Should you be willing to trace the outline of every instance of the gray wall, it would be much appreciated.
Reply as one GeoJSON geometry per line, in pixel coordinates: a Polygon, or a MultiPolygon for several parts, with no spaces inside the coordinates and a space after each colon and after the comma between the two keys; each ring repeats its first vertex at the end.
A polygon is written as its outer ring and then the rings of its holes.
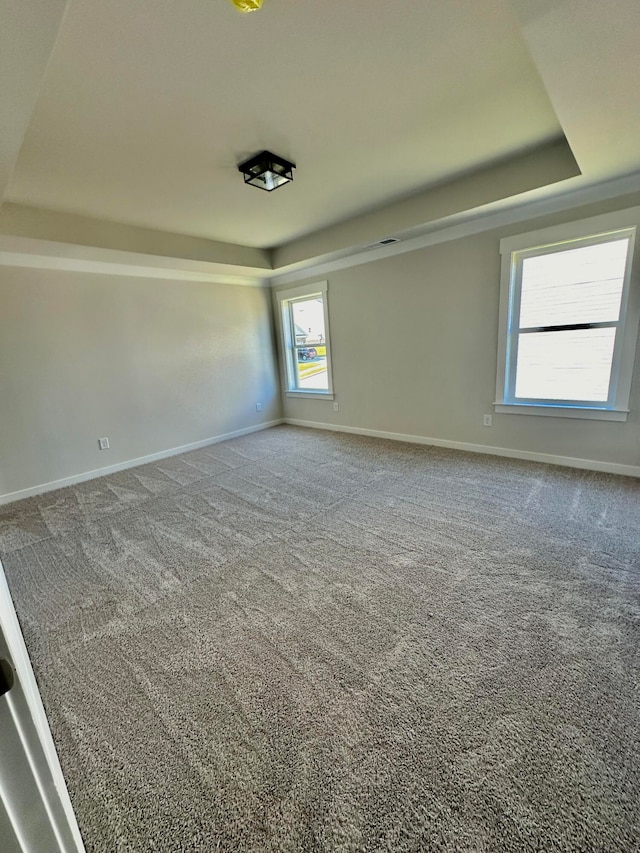
{"type": "Polygon", "coordinates": [[[264,290],[251,287],[5,267],[0,270],[0,496],[262,423],[281,417],[280,398],[273,355],[269,294],[264,290]],[[96,439],[109,436],[112,449],[100,452],[96,439]],[[256,413],[256,402],[263,403],[263,412],[256,413]]]}
{"type": "Polygon", "coordinates": [[[340,411],[335,414],[331,400],[285,398],[284,413],[289,418],[505,448],[630,465],[640,465],[640,366],[636,363],[630,415],[626,423],[534,416],[493,414],[495,390],[500,276],[499,239],[562,221],[569,221],[638,203],[638,197],[629,198],[530,221],[321,276],[328,279],[334,388],[340,411]],[[484,413],[493,415],[493,428],[484,428],[481,420],[484,413]]]}

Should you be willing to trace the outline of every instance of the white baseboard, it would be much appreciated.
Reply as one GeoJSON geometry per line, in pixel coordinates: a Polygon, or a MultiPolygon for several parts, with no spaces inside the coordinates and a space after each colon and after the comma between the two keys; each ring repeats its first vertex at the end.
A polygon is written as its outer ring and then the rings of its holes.
{"type": "Polygon", "coordinates": [[[640,466],[585,459],[463,442],[425,436],[421,436],[289,418],[274,420],[152,454],[20,490],[0,495],[0,505],[20,500],[140,465],[152,462],[272,427],[284,423],[304,427],[356,434],[424,445],[437,446],[469,452],[486,454],[569,467],[640,478],[640,466]]]}
{"type": "Polygon", "coordinates": [[[507,448],[476,444],[437,438],[376,430],[371,429],[285,418],[283,422],[291,425],[349,433],[425,445],[429,445],[476,453],[486,454],[569,467],[634,477],[640,477],[640,466],[585,459],[507,448]]]}
{"type": "Polygon", "coordinates": [[[107,466],[13,492],[0,495],[0,505],[23,499],[113,473],[133,467],[152,462],[248,434],[259,431],[284,423],[283,419],[274,420],[188,444],[107,466]]]}

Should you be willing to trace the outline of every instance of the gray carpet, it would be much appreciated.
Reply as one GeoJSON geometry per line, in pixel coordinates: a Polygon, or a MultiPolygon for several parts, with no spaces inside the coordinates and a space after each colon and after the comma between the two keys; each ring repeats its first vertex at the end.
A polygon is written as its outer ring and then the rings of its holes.
{"type": "Polygon", "coordinates": [[[290,427],[276,428],[0,508],[0,550],[88,851],[283,851],[546,851],[640,851],[640,483],[631,479],[290,427]]]}

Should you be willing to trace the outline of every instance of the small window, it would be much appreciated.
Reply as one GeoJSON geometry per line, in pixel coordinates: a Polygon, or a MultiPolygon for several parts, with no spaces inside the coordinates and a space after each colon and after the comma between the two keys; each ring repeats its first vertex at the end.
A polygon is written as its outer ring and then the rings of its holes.
{"type": "Polygon", "coordinates": [[[314,285],[278,293],[286,376],[286,392],[298,396],[331,396],[333,392],[332,388],[328,318],[327,283],[321,282],[314,285]]]}
{"type": "Polygon", "coordinates": [[[500,353],[498,370],[496,411],[626,420],[637,331],[637,309],[630,298],[633,249],[636,230],[633,226],[595,233],[584,230],[581,236],[574,236],[579,228],[597,224],[602,219],[588,221],[502,241],[503,265],[503,282],[500,353]],[[568,230],[571,236],[554,242],[536,243],[534,238],[566,234],[568,230]]]}

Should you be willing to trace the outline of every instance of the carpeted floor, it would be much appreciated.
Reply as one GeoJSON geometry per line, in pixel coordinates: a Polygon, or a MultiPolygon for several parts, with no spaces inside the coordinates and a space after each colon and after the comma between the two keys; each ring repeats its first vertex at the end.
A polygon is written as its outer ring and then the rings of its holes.
{"type": "Polygon", "coordinates": [[[91,851],[217,851],[283,853],[326,851],[479,851],[617,853],[640,850],[640,483],[631,479],[291,427],[276,428],[0,508],[0,551],[87,848],[91,851]]]}

